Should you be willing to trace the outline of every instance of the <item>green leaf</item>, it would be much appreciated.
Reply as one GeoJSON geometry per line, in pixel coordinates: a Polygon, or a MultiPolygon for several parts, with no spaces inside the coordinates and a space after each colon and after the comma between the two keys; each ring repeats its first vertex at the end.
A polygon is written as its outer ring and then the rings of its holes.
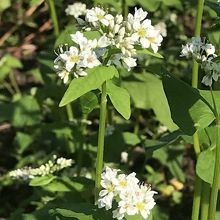
{"type": "Polygon", "coordinates": [[[9,54],[7,54],[3,56],[0,61],[0,81],[4,80],[5,77],[10,73],[13,68],[22,68],[22,63],[18,59],[13,56],[9,54]]]}
{"type": "Polygon", "coordinates": [[[58,192],[69,192],[75,190],[78,192],[86,191],[84,190],[86,189],[90,189],[94,187],[93,181],[89,179],[83,178],[84,177],[79,178],[73,177],[74,178],[64,177],[57,177],[56,179],[45,186],[44,189],[49,190],[47,191],[58,192]]]}
{"type": "Polygon", "coordinates": [[[199,154],[196,166],[196,172],[199,177],[206,182],[212,184],[214,175],[215,157],[215,151],[208,148],[210,149],[208,149],[204,151],[199,154]]]}
{"type": "Polygon", "coordinates": [[[92,69],[88,69],[87,71],[88,75],[84,77],[80,77],[72,80],[60,103],[59,106],[61,107],[75,100],[91,90],[94,90],[98,88],[106,81],[113,78],[114,76],[118,74],[117,70],[114,66],[111,66],[107,67],[96,67],[92,69]]]}
{"type": "Polygon", "coordinates": [[[130,132],[123,132],[123,138],[126,144],[129,145],[134,146],[140,143],[141,141],[139,137],[135,134],[130,132]]]}
{"type": "Polygon", "coordinates": [[[163,4],[168,6],[175,7],[181,10],[183,9],[181,0],[167,0],[163,1],[163,4]]]}
{"type": "MultiPolygon", "coordinates": [[[[199,90],[200,95],[211,105],[214,110],[214,106],[212,98],[211,91],[207,90],[199,90]]],[[[219,114],[220,116],[220,91],[212,91],[214,98],[216,106],[218,116],[219,114]]]]}
{"type": "Polygon", "coordinates": [[[16,142],[18,146],[16,148],[18,153],[21,154],[25,151],[26,148],[32,143],[33,139],[31,135],[21,132],[18,131],[16,134],[16,142]]]}
{"type": "Polygon", "coordinates": [[[112,81],[108,81],[107,84],[107,93],[112,103],[115,108],[124,118],[128,120],[129,119],[131,114],[130,103],[130,96],[126,89],[120,87],[115,85],[112,81]]]}
{"type": "Polygon", "coordinates": [[[206,100],[200,95],[199,91],[193,88],[189,85],[178,79],[168,74],[164,74],[162,79],[163,83],[164,90],[170,107],[172,119],[180,128],[184,133],[188,135],[192,135],[196,131],[196,127],[201,128],[207,127],[214,119],[214,115],[212,111],[208,105],[206,100]]]}
{"type": "Polygon", "coordinates": [[[159,7],[160,5],[160,1],[162,0],[144,0],[146,1],[141,0],[137,0],[138,3],[143,6],[144,9],[148,11],[152,12],[156,11],[159,7]]]}
{"type": "Polygon", "coordinates": [[[139,74],[132,74],[135,76],[136,80],[130,81],[124,81],[122,84],[128,91],[130,95],[135,107],[137,108],[144,109],[153,109],[154,112],[158,120],[165,125],[171,130],[176,130],[178,126],[176,126],[171,118],[171,116],[169,106],[163,89],[162,82],[160,79],[152,74],[146,73],[143,73],[139,74]]]}
{"type": "Polygon", "coordinates": [[[58,208],[54,209],[54,214],[58,214],[64,217],[69,218],[75,218],[81,220],[112,220],[112,213],[111,211],[107,211],[103,209],[100,209],[96,206],[91,204],[85,203],[77,203],[79,204],[75,204],[71,205],[71,209],[58,208]]]}
{"type": "Polygon", "coordinates": [[[44,186],[48,184],[54,180],[55,178],[56,180],[56,176],[50,175],[45,175],[47,176],[36,177],[30,181],[29,185],[32,186],[44,186]]]}
{"type": "Polygon", "coordinates": [[[0,1],[0,12],[1,12],[10,7],[11,5],[11,0],[2,0],[4,1],[0,1]]]}
{"type": "Polygon", "coordinates": [[[219,3],[216,2],[206,1],[205,0],[205,4],[211,8],[211,9],[215,11],[218,17],[220,17],[220,7],[219,3]]]}
{"type": "MultiPolygon", "coordinates": [[[[143,218],[141,214],[137,214],[135,215],[126,215],[125,218],[127,220],[143,220],[143,218]]],[[[153,220],[153,217],[151,213],[146,220],[153,220]]]]}
{"type": "Polygon", "coordinates": [[[80,103],[82,111],[82,113],[87,115],[88,114],[95,108],[99,106],[99,103],[97,95],[93,92],[89,92],[84,95],[80,97],[80,103]]]}
{"type": "Polygon", "coordinates": [[[84,32],[84,36],[89,39],[94,40],[92,39],[99,38],[101,36],[99,32],[100,31],[86,31],[88,32],[84,32]]]}
{"type": "Polygon", "coordinates": [[[182,168],[183,164],[183,152],[184,148],[183,145],[172,145],[165,148],[161,148],[158,150],[153,152],[153,157],[157,159],[163,164],[167,166],[174,177],[175,177],[182,182],[185,182],[185,173],[184,173],[182,168]]]}
{"type": "Polygon", "coordinates": [[[162,137],[161,139],[157,140],[147,139],[145,140],[143,145],[146,149],[146,151],[151,152],[152,152],[161,148],[164,147],[168,146],[172,144],[178,140],[183,134],[180,130],[177,130],[169,134],[162,137]]]}
{"type": "Polygon", "coordinates": [[[70,34],[74,34],[76,30],[74,25],[72,24],[65,27],[65,28],[60,34],[56,40],[54,47],[56,48],[60,45],[68,44],[69,45],[73,45],[73,42],[70,37],[70,34]]]}
{"type": "Polygon", "coordinates": [[[111,135],[106,137],[105,141],[104,158],[105,162],[111,162],[118,163],[119,160],[120,162],[121,156],[121,152],[126,151],[128,150],[128,146],[134,146],[141,142],[141,141],[138,136],[129,132],[124,132],[117,130],[111,135]],[[114,142],[114,147],[112,147],[112,143],[114,142]]]}
{"type": "Polygon", "coordinates": [[[150,49],[141,49],[139,50],[138,48],[137,53],[139,54],[143,54],[152,55],[150,56],[156,57],[162,59],[164,58],[161,54],[157,53],[153,53],[155,52],[148,50],[150,49]]]}
{"type": "Polygon", "coordinates": [[[0,121],[8,121],[12,123],[15,127],[30,126],[35,125],[40,123],[42,117],[40,113],[40,108],[36,100],[33,96],[25,96],[19,100],[14,103],[5,104],[1,104],[0,106],[1,112],[0,117],[0,121]]]}

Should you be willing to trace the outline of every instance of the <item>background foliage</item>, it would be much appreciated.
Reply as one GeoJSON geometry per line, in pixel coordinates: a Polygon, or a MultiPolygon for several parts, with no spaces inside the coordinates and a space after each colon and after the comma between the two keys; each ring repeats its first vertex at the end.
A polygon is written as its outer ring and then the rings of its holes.
{"type": "MultiPolygon", "coordinates": [[[[53,27],[50,18],[48,5],[42,0],[5,0],[0,2],[0,118],[0,218],[19,219],[50,219],[76,218],[81,219],[111,219],[111,214],[102,210],[97,211],[95,206],[87,207],[86,202],[93,202],[92,190],[94,186],[94,167],[96,154],[98,122],[98,105],[100,98],[98,90],[91,91],[85,90],[84,95],[77,99],[81,94],[66,92],[76,102],[70,103],[74,112],[74,120],[69,120],[65,107],[58,107],[61,100],[61,105],[66,103],[62,97],[67,89],[58,78],[53,69],[53,61],[55,57],[53,50],[61,43],[72,43],[68,35],[76,30],[76,23],[73,17],[66,16],[64,10],[71,1],[55,0],[61,33],[56,40],[53,34],[53,27]],[[75,162],[71,168],[59,173],[57,177],[51,176],[33,180],[29,183],[21,182],[10,179],[7,174],[11,170],[29,165],[34,167],[42,164],[49,160],[54,154],[68,158],[72,158],[75,162]]],[[[155,24],[162,21],[167,24],[167,35],[164,39],[160,52],[164,59],[148,56],[139,62],[138,66],[130,72],[120,69],[120,78],[117,83],[125,89],[122,89],[109,82],[108,91],[110,97],[108,110],[107,127],[110,132],[106,135],[105,154],[105,162],[129,172],[135,171],[140,179],[152,184],[153,189],[159,192],[156,199],[158,205],[154,210],[155,220],[190,219],[193,192],[194,170],[194,155],[191,136],[195,130],[194,123],[199,124],[202,145],[204,149],[216,142],[212,126],[203,131],[214,119],[211,111],[204,103],[204,99],[211,103],[209,95],[202,90],[199,94],[187,85],[190,81],[191,64],[185,60],[179,57],[181,47],[194,32],[196,1],[166,0],[126,0],[127,6],[130,12],[134,12],[134,7],[142,7],[149,12],[149,16],[155,24]],[[128,161],[123,163],[120,156],[123,151],[128,152],[128,161]],[[167,74],[162,75],[164,67],[175,76],[168,80],[167,74]],[[129,103],[127,92],[131,95],[131,110],[128,110],[129,103]],[[131,113],[131,120],[125,120],[122,116],[128,119],[131,113]],[[124,106],[116,104],[123,102],[124,106]],[[112,105],[116,106],[116,112],[112,105]],[[179,81],[178,78],[186,82],[179,81]]],[[[203,26],[206,31],[202,35],[207,37],[217,46],[219,38],[219,21],[217,17],[220,12],[214,1],[206,1],[203,26]]],[[[213,174],[209,171],[214,169],[214,159],[213,152],[207,149],[200,156],[198,161],[197,172],[205,181],[210,182],[213,174]]],[[[85,2],[89,8],[98,3],[114,11],[121,13],[121,1],[94,0],[85,2]]],[[[97,78],[97,89],[104,79],[97,78]]],[[[86,77],[77,79],[86,82],[86,77]]],[[[109,71],[109,79],[113,77],[109,71]]],[[[220,85],[215,84],[217,90],[220,85]]],[[[217,92],[215,97],[220,97],[217,92]]]]}

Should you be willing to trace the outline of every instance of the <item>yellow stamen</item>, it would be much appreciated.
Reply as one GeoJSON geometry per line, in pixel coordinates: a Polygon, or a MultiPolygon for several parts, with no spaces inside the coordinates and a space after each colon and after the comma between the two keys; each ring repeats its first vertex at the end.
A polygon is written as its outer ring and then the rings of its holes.
{"type": "Polygon", "coordinates": [[[120,186],[122,187],[126,187],[127,185],[127,181],[123,180],[119,182],[120,186]]]}
{"type": "Polygon", "coordinates": [[[152,43],[156,42],[156,38],[155,37],[151,37],[147,39],[152,43]]]}
{"type": "Polygon", "coordinates": [[[72,55],[71,57],[71,61],[75,63],[77,63],[79,60],[79,55],[72,55]]]}
{"type": "Polygon", "coordinates": [[[144,203],[143,202],[139,202],[136,204],[136,208],[139,210],[143,210],[144,208],[144,203]]]}
{"type": "Polygon", "coordinates": [[[137,32],[140,37],[145,37],[146,35],[146,29],[144,29],[143,27],[139,29],[138,32],[137,32]]]}

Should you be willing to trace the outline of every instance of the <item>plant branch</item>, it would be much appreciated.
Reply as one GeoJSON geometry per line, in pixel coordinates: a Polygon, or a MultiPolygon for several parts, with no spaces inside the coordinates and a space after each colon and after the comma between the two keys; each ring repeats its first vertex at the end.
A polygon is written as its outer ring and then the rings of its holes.
{"type": "Polygon", "coordinates": [[[101,175],[103,167],[103,162],[104,146],[105,130],[107,105],[107,95],[106,86],[106,82],[104,82],[102,86],[101,96],[100,111],[99,132],[98,130],[98,145],[96,163],[96,169],[95,188],[95,202],[97,201],[100,189],[101,189],[101,175]]]}

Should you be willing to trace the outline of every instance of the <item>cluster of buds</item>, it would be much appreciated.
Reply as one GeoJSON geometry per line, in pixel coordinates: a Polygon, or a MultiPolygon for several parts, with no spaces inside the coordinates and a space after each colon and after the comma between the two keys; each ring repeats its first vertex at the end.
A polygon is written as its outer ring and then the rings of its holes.
{"type": "Polygon", "coordinates": [[[79,24],[83,26],[82,30],[86,30],[98,31],[102,36],[92,40],[85,37],[82,31],[78,31],[70,36],[76,46],[64,47],[60,47],[57,52],[57,57],[54,62],[54,66],[59,76],[63,79],[64,83],[68,82],[71,72],[74,77],[86,76],[86,69],[95,67],[102,64],[105,65],[114,65],[118,67],[123,67],[129,70],[137,65],[136,61],[137,51],[138,50],[151,48],[156,54],[163,39],[159,29],[158,29],[151,24],[151,20],[146,19],[148,13],[141,8],[140,9],[136,9],[134,15],[129,13],[126,20],[120,14],[115,16],[115,17],[99,7],[94,7],[94,8],[87,10],[85,16],[85,20],[78,18],[77,20],[79,24]]]}
{"type": "Polygon", "coordinates": [[[85,15],[87,9],[86,8],[86,4],[80,3],[82,2],[76,2],[76,3],[69,5],[68,6],[65,10],[66,14],[72,16],[73,16],[77,19],[80,16],[85,15]]]}
{"type": "Polygon", "coordinates": [[[106,168],[102,175],[101,185],[103,188],[99,194],[99,198],[97,202],[99,208],[105,207],[106,210],[112,209],[112,207],[118,206],[113,212],[113,217],[119,219],[123,219],[127,215],[142,215],[143,218],[146,219],[149,217],[151,209],[155,206],[155,202],[153,197],[156,192],[151,190],[151,187],[146,185],[140,184],[139,180],[135,177],[136,173],[132,173],[128,175],[122,174],[118,174],[119,170],[113,169],[106,167],[106,168]]]}
{"type": "Polygon", "coordinates": [[[206,85],[207,86],[211,86],[213,81],[217,81],[219,76],[220,76],[220,65],[215,62],[215,58],[218,56],[215,53],[215,48],[213,44],[207,43],[205,39],[202,40],[200,37],[192,37],[192,38],[191,42],[187,43],[188,44],[182,46],[182,50],[180,56],[188,58],[194,58],[201,66],[205,73],[205,75],[202,80],[202,83],[206,85]]]}
{"type": "Polygon", "coordinates": [[[9,172],[9,176],[14,178],[19,179],[25,180],[32,179],[37,176],[44,176],[50,174],[52,174],[63,169],[72,165],[73,161],[72,159],[66,159],[62,157],[58,158],[57,157],[55,154],[53,157],[53,160],[49,160],[46,164],[41,165],[40,167],[34,168],[30,167],[26,167],[9,172]]]}

